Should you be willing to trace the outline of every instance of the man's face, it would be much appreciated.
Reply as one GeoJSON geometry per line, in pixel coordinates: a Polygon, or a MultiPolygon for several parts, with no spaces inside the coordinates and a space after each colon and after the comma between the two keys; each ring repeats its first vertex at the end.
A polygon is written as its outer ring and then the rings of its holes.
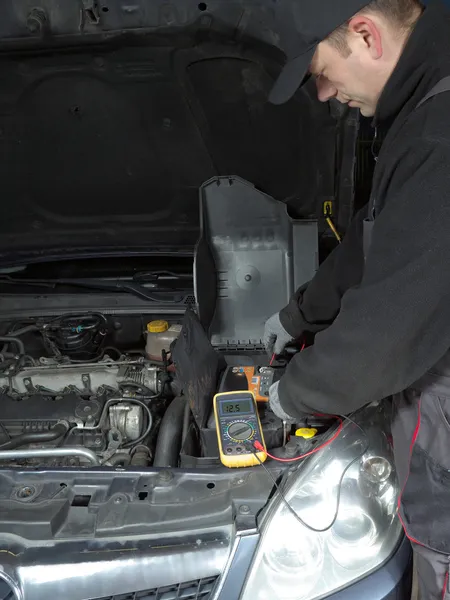
{"type": "Polygon", "coordinates": [[[380,71],[378,64],[372,60],[368,52],[352,51],[350,55],[345,56],[326,39],[318,46],[311,65],[311,73],[315,76],[319,100],[325,102],[333,98],[352,107],[359,108],[363,116],[369,117],[375,114],[377,104],[386,81],[386,76],[380,71]]]}

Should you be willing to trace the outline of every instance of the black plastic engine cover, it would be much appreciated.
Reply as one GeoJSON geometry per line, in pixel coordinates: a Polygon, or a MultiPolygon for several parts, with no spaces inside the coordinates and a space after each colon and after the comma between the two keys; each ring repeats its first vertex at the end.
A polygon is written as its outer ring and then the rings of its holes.
{"type": "Polygon", "coordinates": [[[75,422],[80,419],[84,422],[89,416],[96,422],[100,415],[104,404],[104,399],[86,400],[80,398],[77,394],[73,393],[53,398],[41,395],[34,395],[18,400],[4,394],[0,394],[0,401],[2,408],[2,413],[1,418],[2,422],[17,421],[28,423],[47,421],[53,423],[60,420],[66,420],[70,422],[75,422]]]}
{"type": "MultiPolygon", "coordinates": [[[[1,443],[8,440],[7,434],[11,437],[27,432],[46,431],[62,420],[72,424],[83,422],[89,425],[97,424],[104,406],[105,399],[84,400],[74,393],[54,398],[38,395],[30,396],[20,400],[14,399],[7,395],[0,393],[0,401],[2,408],[0,435],[1,443]]],[[[63,443],[67,445],[78,445],[95,448],[97,450],[103,449],[105,444],[104,436],[101,431],[84,431],[80,429],[74,429],[62,440],[57,440],[56,445],[63,443]]],[[[54,446],[54,443],[48,444],[44,447],[54,446]]]]}

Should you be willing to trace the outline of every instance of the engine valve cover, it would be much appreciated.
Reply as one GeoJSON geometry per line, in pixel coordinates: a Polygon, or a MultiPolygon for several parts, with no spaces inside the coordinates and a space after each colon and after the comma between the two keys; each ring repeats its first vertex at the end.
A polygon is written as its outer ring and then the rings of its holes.
{"type": "Polygon", "coordinates": [[[158,375],[159,369],[147,362],[129,361],[115,362],[110,360],[92,364],[88,363],[76,365],[70,364],[54,364],[25,367],[18,373],[11,377],[8,373],[0,374],[0,389],[5,393],[15,396],[20,396],[29,394],[43,394],[51,396],[70,394],[74,392],[82,396],[102,395],[106,390],[117,390],[128,383],[136,389],[140,394],[150,391],[155,394],[158,390],[158,375]]]}

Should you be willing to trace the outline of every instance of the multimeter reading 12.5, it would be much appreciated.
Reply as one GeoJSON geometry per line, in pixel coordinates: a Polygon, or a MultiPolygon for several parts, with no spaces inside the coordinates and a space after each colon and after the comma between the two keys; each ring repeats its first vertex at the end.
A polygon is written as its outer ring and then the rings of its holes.
{"type": "Polygon", "coordinates": [[[228,467],[246,467],[256,465],[265,460],[266,456],[265,452],[255,452],[253,443],[258,442],[265,448],[261,424],[259,418],[256,400],[251,391],[219,393],[214,398],[214,409],[221,462],[228,467]]]}

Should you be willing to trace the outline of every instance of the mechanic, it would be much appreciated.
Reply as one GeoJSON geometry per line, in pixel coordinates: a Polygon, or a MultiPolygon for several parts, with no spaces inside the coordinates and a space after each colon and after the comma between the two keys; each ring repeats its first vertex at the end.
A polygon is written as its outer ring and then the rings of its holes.
{"type": "Polygon", "coordinates": [[[363,116],[372,117],[375,130],[384,140],[377,159],[370,201],[355,217],[343,241],[322,264],[313,280],[298,290],[288,305],[266,322],[264,340],[269,354],[280,354],[288,342],[302,337],[305,331],[315,334],[314,344],[292,358],[282,379],[270,388],[270,407],[284,420],[298,420],[311,413],[348,414],[374,401],[392,397],[394,454],[400,483],[399,515],[416,553],[422,599],[450,599],[449,585],[450,529],[450,370],[450,58],[450,12],[437,0],[424,7],[416,0],[300,0],[296,3],[299,26],[303,31],[271,93],[270,101],[278,105],[291,97],[309,74],[316,78],[318,98],[324,102],[334,98],[360,110],[363,116]]]}

